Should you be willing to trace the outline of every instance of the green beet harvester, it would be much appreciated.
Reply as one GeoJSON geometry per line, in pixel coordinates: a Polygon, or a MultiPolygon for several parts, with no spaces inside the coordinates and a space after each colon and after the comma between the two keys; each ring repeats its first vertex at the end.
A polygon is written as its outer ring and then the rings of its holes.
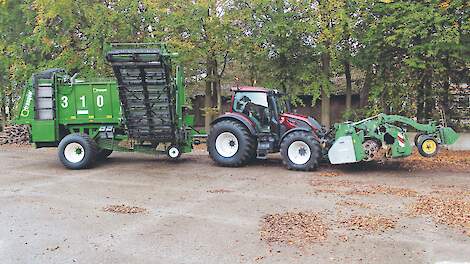
{"type": "Polygon", "coordinates": [[[178,55],[169,52],[164,44],[113,44],[113,50],[108,53],[106,58],[113,68],[116,80],[98,80],[88,81],[79,79],[75,76],[70,77],[64,70],[54,69],[35,74],[23,92],[18,111],[16,123],[30,125],[31,129],[31,141],[38,147],[58,147],[60,161],[69,169],[80,169],[89,167],[94,161],[105,158],[115,151],[154,153],[165,153],[172,159],[178,158],[181,154],[192,150],[192,130],[193,116],[186,114],[184,78],[182,67],[174,67],[172,59],[178,55]]]}
{"type": "MultiPolygon", "coordinates": [[[[181,154],[192,151],[194,132],[192,128],[194,117],[186,113],[183,69],[171,61],[178,55],[169,52],[164,44],[114,44],[106,58],[113,68],[116,80],[82,80],[59,69],[54,69],[35,74],[23,92],[19,105],[16,123],[29,125],[31,129],[31,141],[38,147],[58,147],[59,158],[65,167],[72,169],[87,168],[97,160],[107,158],[113,151],[140,152],[151,154],[166,153],[170,159],[178,159],[181,154]]],[[[318,162],[323,158],[333,164],[343,164],[411,156],[412,146],[403,126],[414,127],[418,132],[414,142],[422,156],[429,157],[436,155],[440,145],[456,143],[458,136],[453,129],[433,122],[422,124],[404,116],[382,114],[356,122],[337,123],[331,131],[325,131],[314,118],[295,114],[289,111],[290,107],[276,91],[255,87],[235,88],[230,112],[214,120],[208,142],[209,154],[219,165],[237,167],[255,158],[266,159],[268,153],[280,152],[284,162],[290,170],[313,170],[318,168],[318,162]]]]}

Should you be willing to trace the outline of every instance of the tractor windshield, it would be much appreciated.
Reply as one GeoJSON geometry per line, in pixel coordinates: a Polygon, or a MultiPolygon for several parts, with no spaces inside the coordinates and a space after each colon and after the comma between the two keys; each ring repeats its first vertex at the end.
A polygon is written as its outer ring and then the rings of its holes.
{"type": "Polygon", "coordinates": [[[267,94],[264,92],[237,92],[234,97],[233,106],[233,111],[236,112],[241,113],[249,117],[256,125],[259,131],[269,131],[270,117],[269,107],[268,103],[267,94]]]}

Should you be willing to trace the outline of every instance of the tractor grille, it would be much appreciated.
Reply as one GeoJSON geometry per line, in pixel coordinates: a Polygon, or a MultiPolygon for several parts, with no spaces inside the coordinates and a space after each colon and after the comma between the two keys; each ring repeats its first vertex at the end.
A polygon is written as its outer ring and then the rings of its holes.
{"type": "Polygon", "coordinates": [[[155,49],[134,49],[132,50],[116,50],[108,53],[107,57],[108,61],[112,64],[113,70],[118,81],[119,92],[129,136],[137,140],[157,142],[170,141],[174,138],[175,117],[174,94],[173,83],[171,79],[171,69],[166,64],[160,55],[160,51],[155,49]]]}

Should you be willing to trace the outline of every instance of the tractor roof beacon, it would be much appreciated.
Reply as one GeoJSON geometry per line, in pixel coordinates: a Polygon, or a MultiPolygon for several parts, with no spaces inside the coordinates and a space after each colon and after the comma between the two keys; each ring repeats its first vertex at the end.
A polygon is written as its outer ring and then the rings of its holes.
{"type": "Polygon", "coordinates": [[[284,164],[290,169],[307,171],[316,169],[322,156],[321,146],[324,136],[324,130],[314,118],[296,114],[290,112],[290,106],[279,92],[259,87],[244,87],[232,88],[233,93],[231,111],[215,119],[211,125],[211,129],[207,140],[209,154],[216,163],[223,166],[241,166],[256,158],[261,159],[266,159],[268,153],[281,152],[284,164]]]}

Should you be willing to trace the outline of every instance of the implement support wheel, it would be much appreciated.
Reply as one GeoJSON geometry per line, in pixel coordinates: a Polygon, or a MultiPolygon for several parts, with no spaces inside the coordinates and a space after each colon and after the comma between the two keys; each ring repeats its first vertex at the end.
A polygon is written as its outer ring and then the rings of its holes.
{"type": "Polygon", "coordinates": [[[424,157],[432,157],[436,155],[438,153],[439,149],[439,144],[435,138],[431,136],[422,135],[418,141],[417,143],[418,143],[417,147],[420,154],[424,157]]]}

